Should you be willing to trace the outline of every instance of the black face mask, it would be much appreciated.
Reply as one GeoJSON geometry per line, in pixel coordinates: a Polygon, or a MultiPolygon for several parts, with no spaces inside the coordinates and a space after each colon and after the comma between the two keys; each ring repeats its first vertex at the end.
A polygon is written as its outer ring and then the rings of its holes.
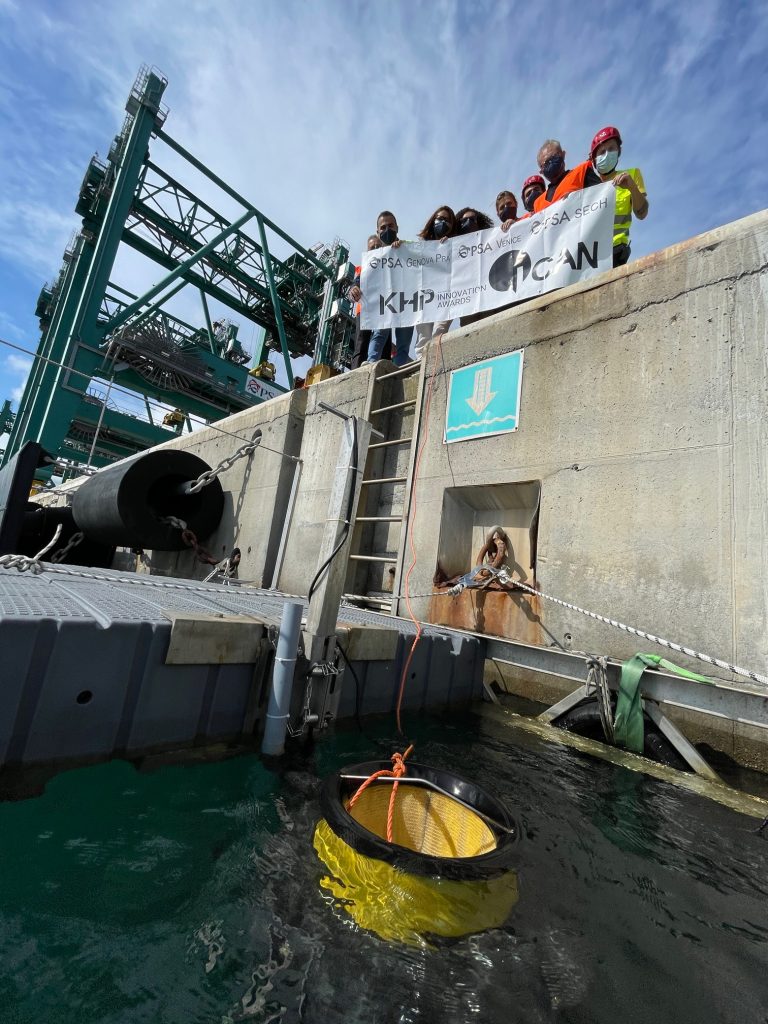
{"type": "Polygon", "coordinates": [[[551,182],[557,181],[563,174],[565,167],[564,155],[556,155],[549,158],[545,163],[541,169],[542,173],[547,180],[551,182]]]}
{"type": "Polygon", "coordinates": [[[436,218],[433,223],[433,231],[435,238],[439,239],[446,236],[450,230],[450,224],[445,218],[436,218]]]}
{"type": "Polygon", "coordinates": [[[531,188],[526,194],[523,201],[526,211],[533,212],[534,204],[536,199],[543,194],[544,189],[538,187],[534,188],[531,188]]]}
{"type": "Polygon", "coordinates": [[[509,203],[502,207],[499,214],[502,222],[516,218],[517,209],[516,205],[509,203]]]}
{"type": "Polygon", "coordinates": [[[460,226],[462,232],[467,232],[474,231],[478,229],[476,217],[472,216],[473,217],[466,217],[461,219],[460,226]]]}
{"type": "Polygon", "coordinates": [[[396,240],[397,236],[396,230],[390,227],[384,227],[379,232],[379,236],[382,242],[386,246],[391,245],[396,240]]]}

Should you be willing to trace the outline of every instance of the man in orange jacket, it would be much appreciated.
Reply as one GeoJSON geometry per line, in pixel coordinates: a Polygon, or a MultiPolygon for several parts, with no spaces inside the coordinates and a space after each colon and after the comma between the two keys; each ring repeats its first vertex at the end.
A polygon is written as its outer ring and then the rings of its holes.
{"type": "Polygon", "coordinates": [[[565,158],[566,154],[557,140],[549,139],[539,149],[537,160],[541,173],[550,184],[542,194],[534,201],[534,213],[541,212],[549,206],[575,191],[600,183],[600,177],[594,169],[590,160],[585,161],[571,170],[566,169],[565,158]]]}

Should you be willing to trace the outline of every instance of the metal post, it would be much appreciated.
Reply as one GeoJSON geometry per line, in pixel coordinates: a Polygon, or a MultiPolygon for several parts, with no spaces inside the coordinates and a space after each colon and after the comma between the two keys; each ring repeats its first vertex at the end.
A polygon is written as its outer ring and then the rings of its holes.
{"type": "Polygon", "coordinates": [[[90,468],[95,451],[99,435],[103,420],[114,379],[114,368],[109,380],[106,394],[102,406],[93,439],[86,466],[86,469],[90,468]]]}
{"type": "Polygon", "coordinates": [[[266,718],[261,750],[262,754],[270,756],[278,756],[283,755],[288,724],[301,621],[303,612],[303,603],[288,601],[284,603],[266,718]]]}
{"type": "MultiPolygon", "coordinates": [[[[173,297],[186,287],[188,282],[183,281],[175,287],[161,298],[151,304],[132,320],[130,325],[133,330],[144,322],[173,297]]],[[[144,299],[140,297],[136,302],[140,305],[143,303],[144,299]]]]}
{"type": "Polygon", "coordinates": [[[335,634],[339,606],[348,566],[348,556],[361,482],[372,428],[369,422],[357,418],[357,472],[353,471],[352,459],[353,447],[352,417],[323,402],[319,406],[345,420],[338,462],[329,500],[326,523],[317,564],[322,565],[336,547],[341,532],[347,524],[347,510],[349,506],[350,489],[354,491],[348,535],[345,543],[323,573],[310,600],[305,631],[305,652],[312,661],[321,661],[323,648],[335,634]]]}
{"type": "Polygon", "coordinates": [[[212,323],[205,293],[202,289],[198,289],[201,298],[205,319],[209,340],[209,344],[211,352],[216,355],[217,352],[212,323]]]}
{"type": "Polygon", "coordinates": [[[284,358],[289,387],[293,387],[294,380],[288,347],[283,323],[281,306],[272,271],[271,260],[266,237],[262,215],[257,212],[256,216],[264,262],[264,268],[266,273],[275,316],[282,353],[284,358]]]}
{"type": "Polygon", "coordinates": [[[298,458],[294,464],[294,472],[278,551],[270,585],[270,589],[276,589],[284,558],[288,534],[290,529],[302,463],[298,458]]]}

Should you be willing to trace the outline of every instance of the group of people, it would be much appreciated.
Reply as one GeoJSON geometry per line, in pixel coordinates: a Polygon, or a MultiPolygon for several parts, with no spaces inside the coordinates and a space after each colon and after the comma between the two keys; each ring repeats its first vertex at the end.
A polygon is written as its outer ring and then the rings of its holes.
{"type": "MultiPolygon", "coordinates": [[[[612,182],[616,190],[616,203],[613,238],[613,267],[624,265],[630,257],[630,226],[633,215],[642,221],[647,215],[649,206],[642,174],[638,168],[618,169],[623,143],[619,130],[611,125],[601,129],[592,139],[588,159],[569,169],[566,160],[566,153],[558,140],[547,139],[538,151],[537,161],[540,173],[531,175],[522,183],[521,198],[525,213],[518,217],[518,200],[512,190],[504,189],[496,197],[495,209],[502,230],[507,231],[516,223],[542,211],[572,193],[601,183],[612,182]]],[[[360,330],[358,314],[358,328],[352,368],[384,358],[392,358],[397,366],[409,362],[414,327],[372,330],[360,330]],[[394,332],[394,352],[391,344],[394,332]]],[[[448,205],[441,205],[427,220],[418,237],[425,240],[444,242],[450,238],[493,227],[494,223],[488,215],[474,207],[465,207],[456,212],[448,205]]],[[[367,250],[400,245],[397,220],[391,212],[384,210],[377,217],[376,232],[367,239],[367,250]]],[[[416,325],[415,357],[419,358],[429,341],[442,336],[448,330],[452,320],[416,325]]],[[[362,297],[359,272],[350,291],[350,298],[359,305],[362,297]]],[[[459,319],[462,326],[491,314],[477,313],[459,319]]]]}

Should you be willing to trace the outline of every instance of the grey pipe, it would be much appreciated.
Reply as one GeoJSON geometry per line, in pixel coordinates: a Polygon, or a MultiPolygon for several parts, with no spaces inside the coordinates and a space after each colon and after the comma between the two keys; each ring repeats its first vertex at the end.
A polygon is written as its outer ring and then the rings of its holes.
{"type": "Polygon", "coordinates": [[[302,602],[288,601],[284,603],[271,686],[261,749],[262,754],[270,756],[279,756],[283,754],[288,723],[297,653],[299,635],[304,607],[302,602]]]}

